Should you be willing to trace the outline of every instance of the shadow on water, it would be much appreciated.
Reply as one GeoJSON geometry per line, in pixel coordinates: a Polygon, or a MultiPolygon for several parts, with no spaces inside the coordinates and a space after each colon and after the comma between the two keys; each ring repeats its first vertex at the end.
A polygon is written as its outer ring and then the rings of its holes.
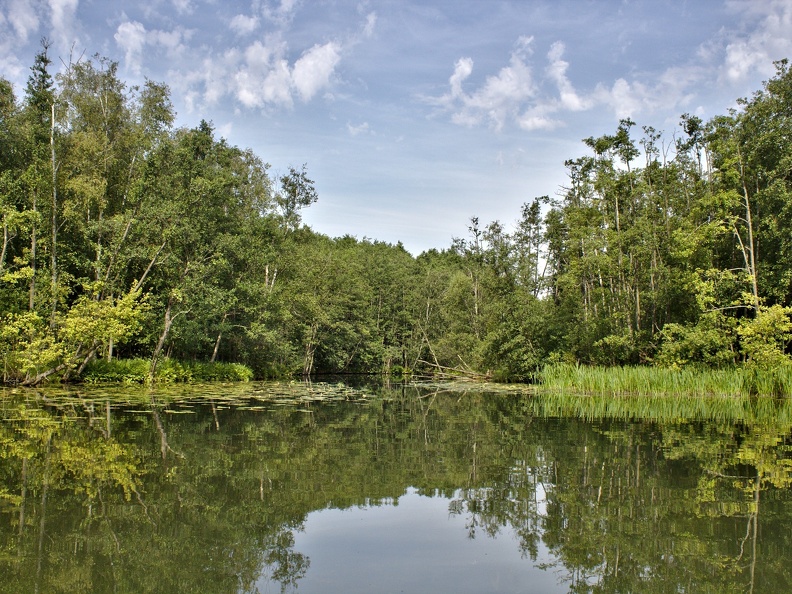
{"type": "Polygon", "coordinates": [[[656,592],[789,592],[792,575],[787,559],[792,543],[792,404],[770,399],[625,398],[540,394],[518,386],[499,387],[468,384],[390,385],[321,381],[144,388],[102,388],[4,392],[0,410],[0,592],[251,592],[262,591],[339,592],[354,587],[347,579],[393,570],[389,583],[368,584],[367,591],[390,591],[419,583],[434,591],[656,592]],[[425,536],[434,545],[421,549],[413,528],[406,537],[395,526],[434,526],[425,536]],[[339,542],[358,552],[348,556],[339,542]]]}

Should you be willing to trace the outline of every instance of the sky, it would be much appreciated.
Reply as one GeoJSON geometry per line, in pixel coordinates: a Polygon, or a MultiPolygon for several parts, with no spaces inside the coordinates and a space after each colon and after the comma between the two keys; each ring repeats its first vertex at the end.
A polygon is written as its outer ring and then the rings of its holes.
{"type": "Polygon", "coordinates": [[[615,132],[621,118],[632,118],[637,139],[646,125],[656,128],[671,145],[682,114],[691,113],[705,120],[727,112],[775,74],[773,61],[792,56],[792,0],[135,0],[0,0],[0,75],[13,83],[20,98],[42,38],[49,38],[53,70],[97,54],[118,62],[120,75],[131,87],[148,79],[169,84],[179,126],[194,127],[204,118],[231,144],[251,149],[270,165],[274,177],[306,163],[320,200],[303,213],[304,221],[320,233],[403,244],[412,254],[449,247],[453,237],[467,237],[471,217],[478,217],[482,225],[498,219],[509,230],[519,217],[521,205],[540,195],[558,196],[567,179],[564,161],[589,154],[581,139],[615,132]]]}

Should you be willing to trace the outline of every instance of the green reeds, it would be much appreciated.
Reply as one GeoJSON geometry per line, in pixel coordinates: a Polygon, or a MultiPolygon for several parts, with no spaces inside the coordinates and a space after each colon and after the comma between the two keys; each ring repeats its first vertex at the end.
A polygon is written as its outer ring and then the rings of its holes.
{"type": "Polygon", "coordinates": [[[763,396],[779,398],[792,396],[792,368],[787,366],[770,369],[760,369],[748,367],[738,367],[727,369],[685,368],[679,369],[652,367],[603,367],[562,364],[545,366],[539,374],[539,382],[545,389],[573,393],[646,396],[657,395],[672,395],[701,397],[712,396],[763,396]]]}
{"type": "Polygon", "coordinates": [[[643,396],[624,395],[616,397],[607,393],[575,394],[548,391],[539,391],[528,401],[534,415],[541,417],[574,417],[589,421],[607,419],[653,421],[665,423],[686,420],[702,420],[710,422],[737,423],[777,427],[784,427],[786,432],[792,425],[792,399],[759,398],[748,396],[725,396],[683,397],[659,394],[643,396]]]}

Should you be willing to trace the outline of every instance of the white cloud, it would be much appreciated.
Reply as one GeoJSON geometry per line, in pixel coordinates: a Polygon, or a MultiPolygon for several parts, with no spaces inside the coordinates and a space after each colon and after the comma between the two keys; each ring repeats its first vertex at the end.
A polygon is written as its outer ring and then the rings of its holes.
{"type": "Polygon", "coordinates": [[[334,42],[329,42],[323,45],[315,45],[303,54],[295,63],[292,75],[293,83],[298,93],[303,101],[309,101],[321,89],[328,86],[331,78],[340,60],[340,46],[334,42]]]}
{"type": "Polygon", "coordinates": [[[51,21],[54,39],[61,47],[65,48],[71,46],[76,39],[75,33],[77,29],[75,22],[75,14],[80,0],[47,0],[51,11],[51,21]]]}
{"type": "Polygon", "coordinates": [[[274,59],[281,56],[285,53],[286,45],[275,37],[269,37],[266,44],[256,41],[247,48],[244,53],[245,61],[249,67],[258,70],[266,70],[274,59]]]}
{"type": "MultiPolygon", "coordinates": [[[[248,108],[262,107],[267,103],[290,107],[293,103],[291,91],[291,74],[287,63],[283,56],[287,47],[276,35],[267,39],[265,44],[258,40],[246,48],[242,55],[242,63],[237,65],[233,76],[234,92],[237,100],[248,108]]],[[[227,57],[231,58],[230,53],[227,57]]]]}
{"type": "Polygon", "coordinates": [[[125,60],[127,68],[133,72],[140,74],[143,49],[146,42],[146,32],[145,27],[141,23],[134,21],[132,22],[128,21],[119,25],[114,36],[115,41],[125,52],[125,60]]]}
{"type": "Polygon", "coordinates": [[[238,58],[238,51],[231,49],[226,52],[219,61],[214,60],[210,57],[205,58],[202,63],[202,68],[199,75],[204,87],[203,99],[210,106],[216,105],[228,92],[228,84],[227,79],[228,73],[238,58]]]}
{"type": "Polygon", "coordinates": [[[275,7],[265,4],[262,11],[264,17],[282,27],[286,26],[292,19],[298,4],[299,0],[281,0],[279,4],[275,7]]]}
{"type": "Polygon", "coordinates": [[[649,84],[636,80],[629,81],[624,78],[619,78],[609,87],[604,84],[599,84],[592,95],[592,100],[609,108],[619,118],[633,117],[642,112],[668,112],[677,109],[681,111],[687,109],[696,96],[692,89],[696,89],[706,82],[709,69],[699,65],[670,67],[655,76],[653,82],[649,84]]]}
{"type": "Polygon", "coordinates": [[[451,87],[451,98],[455,99],[463,96],[462,83],[472,74],[473,66],[473,60],[469,58],[460,58],[455,64],[454,72],[449,79],[449,83],[451,87]]]}
{"type": "Polygon", "coordinates": [[[278,36],[272,36],[263,42],[257,41],[246,48],[233,74],[233,89],[237,100],[248,108],[264,107],[270,105],[289,107],[293,105],[295,96],[305,102],[309,101],[320,91],[330,85],[336,67],[340,60],[341,46],[335,42],[315,45],[309,49],[291,66],[286,58],[287,46],[278,36]]]}
{"type": "Polygon", "coordinates": [[[764,51],[756,47],[752,44],[741,40],[729,44],[726,49],[726,55],[723,68],[724,70],[723,75],[731,82],[738,82],[746,79],[748,74],[753,72],[757,67],[761,68],[770,62],[764,51]]]}
{"type": "Polygon", "coordinates": [[[27,42],[29,34],[38,30],[39,24],[39,20],[32,3],[27,0],[12,0],[8,7],[8,14],[6,18],[13,28],[19,41],[23,43],[27,42]]]}
{"type": "Polygon", "coordinates": [[[543,130],[552,130],[563,126],[565,122],[548,116],[556,110],[555,106],[548,104],[542,104],[527,109],[526,111],[517,117],[517,123],[520,128],[526,131],[543,130]]]}
{"type": "Polygon", "coordinates": [[[631,117],[641,110],[644,100],[648,93],[646,88],[639,83],[630,83],[623,78],[618,78],[609,90],[601,84],[597,89],[596,94],[601,102],[609,105],[618,118],[622,118],[631,117]]]}
{"type": "MultiPolygon", "coordinates": [[[[252,109],[292,108],[296,101],[307,102],[331,87],[344,52],[359,42],[361,33],[353,34],[344,42],[334,40],[315,44],[307,49],[296,59],[291,57],[292,51],[284,39],[286,32],[285,23],[290,20],[298,5],[297,0],[282,0],[279,4],[259,6],[257,2],[252,4],[253,15],[258,14],[276,23],[274,30],[244,47],[232,47],[221,56],[208,54],[193,71],[171,73],[174,86],[184,93],[189,109],[198,109],[205,105],[214,105],[228,95],[233,97],[241,107],[252,109]]],[[[248,35],[262,26],[258,17],[236,14],[229,23],[229,28],[239,35],[248,35]]],[[[376,22],[376,16],[373,12],[366,15],[364,34],[371,34],[376,22]]],[[[150,33],[146,34],[147,43],[151,42],[150,33]]]]}
{"type": "Polygon", "coordinates": [[[238,14],[230,21],[230,27],[236,34],[241,36],[248,35],[257,29],[259,24],[259,20],[258,17],[238,14]]]}
{"type": "Polygon", "coordinates": [[[170,31],[158,30],[147,31],[142,23],[135,21],[125,21],[119,25],[114,36],[115,41],[125,53],[125,63],[128,70],[138,75],[141,71],[145,47],[164,48],[171,58],[180,54],[185,48],[184,41],[191,36],[190,32],[179,29],[170,31]]]}
{"type": "Polygon", "coordinates": [[[593,90],[582,92],[576,89],[568,75],[570,63],[563,59],[566,45],[559,41],[553,43],[546,54],[547,60],[543,78],[533,76],[530,60],[533,38],[521,37],[510,58],[509,65],[500,69],[497,75],[488,76],[483,83],[471,91],[464,90],[473,73],[473,59],[464,57],[458,60],[448,81],[449,92],[439,97],[428,98],[427,102],[451,113],[452,123],[470,127],[487,123],[497,131],[509,123],[527,131],[556,129],[565,125],[564,113],[585,111],[604,106],[609,109],[619,118],[631,117],[641,113],[687,107],[696,96],[691,90],[699,87],[706,78],[710,69],[700,63],[670,67],[663,71],[652,75],[651,84],[634,78],[619,77],[614,83],[600,82],[593,90]]]}
{"type": "Polygon", "coordinates": [[[187,14],[192,13],[193,9],[191,0],[171,0],[174,6],[179,14],[187,14]]]}
{"type": "Polygon", "coordinates": [[[219,137],[228,139],[231,135],[233,131],[234,125],[233,127],[233,122],[230,121],[226,123],[216,127],[216,132],[219,137]]]}
{"type": "Polygon", "coordinates": [[[150,45],[162,47],[172,54],[181,53],[185,48],[184,41],[192,36],[190,32],[180,29],[176,29],[171,31],[157,30],[150,31],[147,36],[147,41],[150,45]]]}
{"type": "Polygon", "coordinates": [[[365,37],[370,37],[373,35],[377,20],[377,16],[375,12],[370,12],[366,17],[366,23],[363,30],[365,37]]]}
{"type": "Polygon", "coordinates": [[[367,134],[372,133],[368,121],[361,124],[356,126],[355,126],[350,123],[347,123],[347,130],[351,136],[357,136],[361,134],[367,134]]]}
{"type": "Polygon", "coordinates": [[[547,67],[546,71],[548,75],[557,85],[560,96],[560,107],[567,110],[574,111],[582,111],[590,108],[592,104],[590,99],[580,97],[567,77],[566,72],[570,64],[562,59],[565,47],[562,42],[558,41],[553,43],[548,54],[549,65],[547,67]]]}
{"type": "Polygon", "coordinates": [[[531,69],[524,61],[531,53],[532,38],[521,37],[511,55],[509,65],[500,69],[498,74],[487,77],[483,85],[469,94],[464,91],[463,84],[473,73],[473,60],[467,57],[459,59],[455,64],[454,72],[449,79],[450,90],[449,94],[428,101],[453,112],[452,121],[459,125],[474,126],[486,121],[496,130],[500,130],[508,119],[516,117],[520,107],[536,93],[536,87],[532,78],[531,69]]]}
{"type": "Polygon", "coordinates": [[[260,104],[268,103],[286,106],[291,106],[293,102],[291,90],[291,73],[286,60],[277,60],[260,85],[260,104]]]}
{"type": "Polygon", "coordinates": [[[726,3],[728,8],[738,15],[740,21],[747,25],[748,34],[728,33],[731,37],[725,44],[725,55],[720,77],[731,83],[737,83],[747,80],[758,71],[765,75],[770,75],[774,73],[772,62],[792,55],[792,3],[788,0],[761,0],[741,1],[732,0],[726,3]]]}

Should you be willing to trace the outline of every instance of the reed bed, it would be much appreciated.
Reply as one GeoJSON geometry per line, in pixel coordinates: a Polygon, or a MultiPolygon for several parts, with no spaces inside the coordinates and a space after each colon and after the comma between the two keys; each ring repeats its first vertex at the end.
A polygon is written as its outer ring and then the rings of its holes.
{"type": "Polygon", "coordinates": [[[654,421],[666,423],[693,420],[704,420],[709,422],[783,427],[786,432],[792,425],[792,399],[759,398],[750,396],[708,396],[692,398],[669,395],[654,395],[644,396],[624,395],[616,397],[607,393],[574,394],[540,390],[529,400],[533,414],[543,418],[552,417],[574,417],[590,421],[605,419],[654,421]]]}
{"type": "Polygon", "coordinates": [[[685,368],[679,369],[652,367],[604,367],[563,364],[552,364],[544,367],[539,374],[539,382],[544,388],[556,391],[589,394],[630,395],[638,396],[671,395],[706,397],[764,396],[774,398],[787,398],[792,396],[792,367],[781,367],[773,369],[759,369],[747,367],[724,369],[685,368]]]}

